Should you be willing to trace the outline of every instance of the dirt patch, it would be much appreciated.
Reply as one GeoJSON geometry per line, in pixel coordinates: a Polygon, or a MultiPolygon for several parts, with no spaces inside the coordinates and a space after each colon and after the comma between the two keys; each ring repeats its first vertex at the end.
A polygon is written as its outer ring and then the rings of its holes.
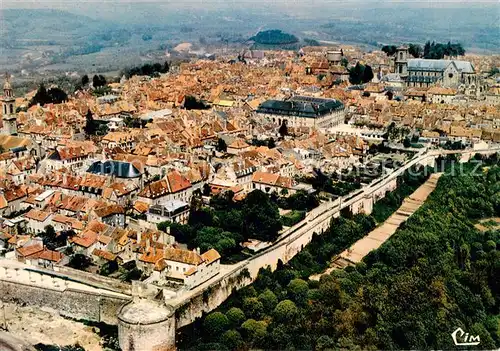
{"type": "Polygon", "coordinates": [[[60,316],[56,311],[49,309],[34,307],[21,307],[14,304],[3,303],[0,307],[0,325],[5,326],[6,322],[9,333],[33,345],[40,343],[48,345],[57,345],[62,346],[78,344],[87,351],[99,351],[103,350],[101,345],[100,338],[95,332],[95,327],[86,326],[82,323],[66,319],[60,316]]]}
{"type": "Polygon", "coordinates": [[[476,229],[480,230],[481,231],[494,230],[500,228],[500,217],[494,217],[492,218],[486,218],[479,221],[479,223],[475,224],[476,229]]]}

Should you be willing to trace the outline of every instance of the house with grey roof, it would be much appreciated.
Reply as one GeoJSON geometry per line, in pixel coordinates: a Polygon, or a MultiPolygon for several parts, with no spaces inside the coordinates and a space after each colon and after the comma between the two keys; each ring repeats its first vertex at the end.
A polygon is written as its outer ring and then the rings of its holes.
{"type": "Polygon", "coordinates": [[[331,128],[344,122],[345,110],[343,103],[339,100],[302,96],[294,96],[285,100],[268,100],[259,105],[257,110],[257,114],[262,120],[273,123],[279,127],[283,122],[290,127],[331,128]]]}
{"type": "Polygon", "coordinates": [[[99,161],[94,162],[89,168],[87,172],[99,175],[103,175],[112,176],[119,178],[124,178],[129,179],[141,177],[142,174],[137,167],[132,164],[133,163],[111,160],[107,160],[103,162],[99,161]]]}
{"type": "Polygon", "coordinates": [[[485,86],[480,76],[476,74],[475,70],[472,64],[468,61],[456,60],[414,59],[409,59],[407,62],[407,69],[408,75],[406,79],[406,83],[407,87],[428,87],[438,85],[444,88],[454,88],[468,95],[478,95],[484,92],[485,86]]]}

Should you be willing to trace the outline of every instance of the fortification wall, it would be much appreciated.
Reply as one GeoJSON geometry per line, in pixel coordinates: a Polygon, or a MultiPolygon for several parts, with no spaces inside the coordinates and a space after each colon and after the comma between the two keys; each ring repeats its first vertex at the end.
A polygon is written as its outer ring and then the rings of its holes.
{"type": "Polygon", "coordinates": [[[3,301],[12,302],[22,305],[44,306],[55,309],[62,315],[67,317],[111,324],[117,324],[117,315],[121,306],[129,300],[128,296],[107,291],[66,279],[61,277],[30,270],[29,267],[8,267],[2,266],[0,270],[0,296],[3,301]]]}
{"type": "MultiPolygon", "coordinates": [[[[280,259],[285,264],[302,250],[312,239],[314,234],[322,234],[330,225],[332,217],[339,217],[338,204],[334,203],[324,204],[323,208],[315,209],[315,213],[304,221],[293,227],[292,234],[279,240],[271,247],[242,262],[229,273],[214,282],[197,293],[187,297],[183,302],[173,306],[177,310],[176,317],[176,326],[180,328],[193,322],[203,314],[212,311],[227,299],[233,291],[250,284],[255,280],[260,269],[270,267],[274,272],[280,259]]],[[[387,192],[394,190],[397,186],[397,178],[392,178],[384,181],[374,186],[370,194],[360,196],[344,206],[354,207],[357,212],[371,213],[374,198],[378,200],[384,197],[387,192]]]]}

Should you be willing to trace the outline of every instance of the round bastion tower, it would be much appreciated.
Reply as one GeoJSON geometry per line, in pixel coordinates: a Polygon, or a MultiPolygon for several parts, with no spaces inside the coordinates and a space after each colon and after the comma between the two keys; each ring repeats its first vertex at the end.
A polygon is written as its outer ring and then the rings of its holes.
{"type": "Polygon", "coordinates": [[[132,288],[133,300],[122,307],[118,314],[118,331],[120,348],[124,351],[171,351],[176,350],[175,341],[176,328],[175,309],[166,305],[163,301],[153,300],[158,291],[149,288],[145,285],[138,282],[133,282],[132,288]]]}

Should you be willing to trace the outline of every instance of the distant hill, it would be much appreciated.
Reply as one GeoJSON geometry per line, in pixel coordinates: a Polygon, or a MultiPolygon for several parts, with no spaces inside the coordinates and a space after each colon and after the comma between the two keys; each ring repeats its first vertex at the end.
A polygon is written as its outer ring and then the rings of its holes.
{"type": "MultiPolygon", "coordinates": [[[[498,32],[498,7],[485,4],[478,6],[471,5],[439,7],[401,3],[380,4],[370,3],[365,6],[335,5],[322,2],[288,4],[284,6],[275,2],[237,6],[223,6],[194,8],[172,3],[157,3],[131,2],[117,6],[113,1],[93,2],[81,2],[78,7],[67,2],[57,1],[56,6],[65,10],[33,9],[7,9],[5,5],[0,10],[0,67],[13,73],[25,70],[32,74],[41,74],[74,70],[100,72],[118,71],[126,67],[132,67],[148,61],[161,61],[166,50],[183,42],[198,43],[201,50],[213,50],[219,46],[245,46],[247,37],[254,41],[253,49],[285,49],[296,50],[302,46],[316,45],[320,42],[329,42],[355,44],[369,50],[379,48],[384,44],[412,43],[424,43],[428,40],[461,42],[467,52],[500,52],[500,39],[498,32]]],[[[5,0],[7,5],[18,0],[5,0]]]]}
{"type": "Polygon", "coordinates": [[[57,41],[68,42],[69,40],[82,39],[89,34],[98,31],[104,27],[100,22],[85,16],[72,14],[64,11],[45,9],[28,10],[24,9],[6,9],[2,11],[2,24],[1,33],[3,41],[19,41],[24,43],[32,41],[57,41]]]}
{"type": "Polygon", "coordinates": [[[269,45],[285,45],[297,43],[300,40],[296,36],[281,31],[281,30],[274,29],[272,30],[260,31],[258,34],[250,38],[249,40],[253,41],[258,44],[269,45]]]}

